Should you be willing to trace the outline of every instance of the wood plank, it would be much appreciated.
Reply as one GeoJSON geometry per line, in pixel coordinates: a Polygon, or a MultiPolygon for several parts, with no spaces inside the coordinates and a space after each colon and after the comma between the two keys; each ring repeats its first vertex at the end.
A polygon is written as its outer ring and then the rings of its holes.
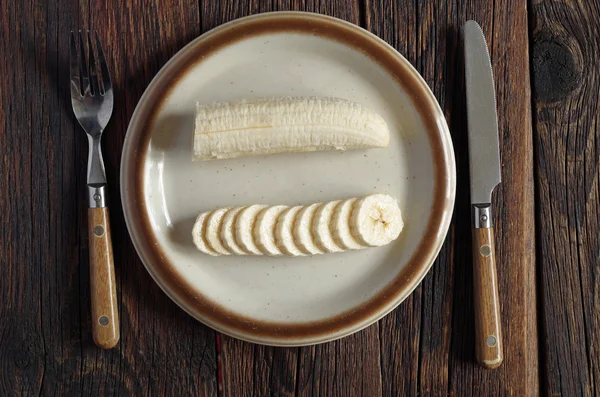
{"type": "Polygon", "coordinates": [[[600,233],[600,218],[597,211],[600,206],[600,107],[599,103],[600,81],[598,54],[600,47],[598,28],[600,21],[600,9],[597,2],[582,2],[534,1],[531,8],[533,62],[537,188],[539,203],[538,221],[539,266],[541,290],[543,337],[543,391],[549,395],[597,395],[600,391],[600,233]]]}
{"type": "Polygon", "coordinates": [[[536,394],[537,370],[534,257],[532,158],[527,46],[527,22],[525,5],[516,1],[478,4],[444,3],[431,1],[417,2],[400,2],[391,7],[385,2],[367,1],[367,26],[402,52],[424,77],[444,109],[453,137],[459,175],[454,220],[445,246],[422,286],[393,313],[381,322],[381,346],[392,347],[392,352],[382,352],[384,394],[426,394],[487,395],[497,392],[519,395],[536,394]],[[481,24],[490,44],[497,85],[498,109],[502,136],[503,184],[495,195],[499,276],[504,332],[510,342],[505,348],[505,364],[497,371],[485,371],[477,366],[474,360],[469,190],[468,180],[460,176],[468,174],[467,143],[464,107],[464,83],[460,30],[466,19],[475,19],[481,24]],[[512,224],[520,226],[508,233],[507,228],[512,224]],[[515,129],[520,134],[508,134],[515,129]]]}
{"type": "Polygon", "coordinates": [[[381,369],[379,357],[379,327],[377,323],[366,329],[344,338],[333,342],[307,347],[300,348],[297,396],[382,396],[381,369]]]}
{"type": "Polygon", "coordinates": [[[64,111],[69,91],[56,88],[67,84],[68,78],[57,64],[59,45],[68,53],[68,46],[64,40],[59,41],[56,32],[60,29],[76,28],[87,13],[87,5],[72,1],[68,8],[63,4],[33,1],[11,4],[5,1],[0,8],[1,27],[0,40],[1,65],[0,92],[2,108],[6,113],[0,123],[0,146],[3,160],[0,166],[3,222],[1,258],[0,309],[4,320],[0,330],[0,353],[2,357],[1,395],[78,394],[81,381],[81,319],[79,249],[80,224],[74,203],[78,198],[77,166],[82,158],[76,150],[73,118],[64,111]]]}
{"type": "MultiPolygon", "coordinates": [[[[488,42],[496,85],[496,93],[500,138],[502,169],[502,184],[496,189],[493,200],[496,211],[495,217],[496,243],[503,337],[505,341],[503,366],[494,371],[485,371],[476,367],[460,366],[473,379],[465,381],[465,374],[456,374],[456,390],[472,390],[476,396],[497,393],[516,395],[537,395],[537,324],[535,306],[534,208],[532,131],[531,126],[527,17],[525,1],[495,1],[494,8],[486,11],[481,7],[467,8],[465,19],[475,19],[480,21],[488,42]]],[[[454,323],[454,333],[471,325],[472,321],[456,316],[454,323]]],[[[468,344],[468,349],[472,352],[472,341],[470,337],[455,346],[459,348],[468,344]]],[[[455,286],[455,290],[472,289],[469,283],[455,286]]],[[[454,307],[462,307],[466,302],[457,300],[454,307]]]]}
{"type": "MultiPolygon", "coordinates": [[[[470,390],[476,395],[486,395],[497,393],[516,395],[537,395],[537,324],[535,306],[534,208],[532,131],[531,124],[528,43],[526,5],[523,1],[496,1],[493,9],[467,8],[465,18],[479,20],[488,40],[495,80],[502,164],[502,183],[496,190],[494,196],[497,259],[503,335],[505,341],[503,365],[498,370],[488,371],[460,363],[462,374],[457,371],[454,377],[456,383],[451,386],[459,395],[464,390],[470,390]]],[[[453,324],[455,333],[467,326],[471,330],[472,319],[461,318],[458,312],[453,324]]],[[[469,348],[469,358],[472,357],[472,338],[463,336],[455,346],[459,349],[469,348]]],[[[471,290],[470,281],[466,284],[457,284],[454,291],[471,290]]],[[[454,307],[464,307],[466,300],[457,300],[454,307]]],[[[468,294],[463,298],[472,299],[468,294]]]]}
{"type": "Polygon", "coordinates": [[[539,370],[538,365],[538,340],[536,298],[535,215],[534,200],[535,188],[533,176],[533,145],[527,7],[526,2],[517,0],[494,1],[490,50],[494,75],[498,83],[496,89],[502,170],[502,183],[496,191],[494,205],[499,209],[496,224],[496,246],[498,271],[503,273],[499,278],[499,290],[503,297],[501,310],[503,337],[505,341],[503,370],[495,386],[513,395],[538,395],[539,370]]]}
{"type": "Polygon", "coordinates": [[[223,378],[223,396],[291,396],[295,395],[296,381],[297,348],[279,348],[248,343],[221,335],[223,342],[223,348],[221,354],[223,378]]]}

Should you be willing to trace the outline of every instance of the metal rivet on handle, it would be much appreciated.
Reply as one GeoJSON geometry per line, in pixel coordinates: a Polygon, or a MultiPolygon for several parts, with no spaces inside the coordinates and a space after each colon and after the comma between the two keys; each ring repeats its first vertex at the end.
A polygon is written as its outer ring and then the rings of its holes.
{"type": "Polygon", "coordinates": [[[100,317],[98,321],[101,326],[108,326],[110,321],[108,317],[105,315],[104,315],[100,317]]]}
{"type": "Polygon", "coordinates": [[[488,245],[484,245],[482,246],[481,246],[479,251],[482,256],[486,257],[490,256],[491,252],[491,247],[488,245]]]}
{"type": "Polygon", "coordinates": [[[99,225],[94,228],[94,234],[97,236],[102,236],[104,233],[104,228],[100,225],[99,225]]]}
{"type": "Polygon", "coordinates": [[[486,339],[486,345],[490,347],[492,347],[496,346],[497,340],[495,336],[493,335],[489,335],[486,339]]]}

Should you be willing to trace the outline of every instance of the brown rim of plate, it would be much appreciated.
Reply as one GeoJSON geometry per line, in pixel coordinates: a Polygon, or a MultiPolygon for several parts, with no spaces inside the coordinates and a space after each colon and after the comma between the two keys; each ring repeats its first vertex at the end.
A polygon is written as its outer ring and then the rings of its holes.
{"type": "Polygon", "coordinates": [[[455,165],[451,140],[444,116],[435,98],[420,75],[400,54],[378,37],[355,25],[332,17],[302,12],[274,12],[242,18],[220,26],[197,38],[181,50],[163,67],[150,84],[137,105],[128,129],[122,155],[121,178],[121,193],[126,222],[135,248],[150,274],[169,297],[192,316],[220,332],[251,342],[283,346],[296,346],[325,342],[351,334],[377,321],[396,307],[415,289],[431,267],[441,247],[450,223],[455,193],[455,165]],[[235,313],[206,298],[172,267],[153,234],[144,198],[144,160],[148,148],[153,117],[177,81],[190,67],[231,43],[258,35],[279,32],[290,32],[317,35],[340,42],[359,50],[388,71],[413,100],[429,136],[435,172],[434,198],[426,230],[415,252],[401,272],[384,288],[370,300],[350,310],[322,320],[302,323],[283,323],[260,321],[235,313]]]}

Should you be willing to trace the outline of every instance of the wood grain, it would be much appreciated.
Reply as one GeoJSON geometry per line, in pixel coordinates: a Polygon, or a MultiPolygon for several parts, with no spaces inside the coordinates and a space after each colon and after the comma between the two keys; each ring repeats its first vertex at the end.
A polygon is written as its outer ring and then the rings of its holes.
{"type": "Polygon", "coordinates": [[[537,189],[538,209],[537,213],[538,235],[539,281],[541,285],[541,302],[543,390],[547,395],[597,395],[600,391],[600,223],[600,107],[599,101],[600,83],[600,36],[597,31],[600,21],[600,5],[596,2],[533,1],[531,5],[531,17],[533,62],[537,189]]]}
{"type": "Polygon", "coordinates": [[[102,348],[112,348],[118,343],[120,335],[114,268],[114,263],[109,213],[108,208],[89,208],[88,213],[88,233],[90,260],[90,293],[92,330],[93,338],[96,345],[102,348]]]}
{"type": "Polygon", "coordinates": [[[475,332],[475,351],[478,362],[487,369],[494,369],[502,364],[503,356],[503,345],[500,318],[500,299],[499,301],[495,251],[495,246],[493,228],[474,228],[472,232],[473,258],[473,277],[475,332]]]}
{"type": "MultiPolygon", "coordinates": [[[[75,136],[72,116],[63,111],[62,100],[68,93],[55,90],[57,80],[62,78],[56,63],[59,44],[68,55],[68,40],[60,44],[55,33],[60,26],[78,27],[78,21],[84,21],[88,11],[75,3],[54,5],[47,16],[44,2],[0,3],[0,93],[2,113],[0,124],[0,205],[2,209],[1,246],[0,308],[3,321],[0,325],[0,353],[1,361],[0,395],[37,395],[50,392],[65,395],[76,393],[83,377],[81,370],[81,323],[89,321],[81,316],[82,303],[89,309],[89,293],[80,293],[80,257],[87,263],[87,253],[81,246],[87,246],[87,229],[85,195],[85,170],[79,180],[77,164],[84,162],[85,151],[75,151],[75,136]],[[79,209],[75,204],[80,197],[82,205],[79,209]]],[[[91,332],[86,335],[91,341],[91,332]]]]}
{"type": "Polygon", "coordinates": [[[438,99],[448,119],[456,153],[458,172],[457,200],[453,225],[441,254],[421,286],[394,312],[381,321],[382,334],[381,343],[393,352],[382,355],[384,394],[477,395],[507,394],[537,395],[537,344],[535,298],[534,219],[533,207],[532,142],[528,64],[528,53],[526,4],[518,1],[476,3],[450,2],[403,2],[391,5],[387,2],[367,1],[367,27],[399,49],[424,77],[438,99]],[[505,365],[495,372],[486,372],[476,365],[473,333],[474,325],[473,312],[470,231],[470,212],[468,182],[468,169],[463,67],[460,30],[466,19],[474,19],[481,24],[488,40],[496,79],[503,165],[502,174],[504,182],[495,196],[497,240],[503,248],[498,255],[502,326],[509,341],[505,350],[505,365]],[[436,355],[436,361],[424,359],[432,354],[436,355]],[[429,324],[442,324],[434,328],[429,324]]]}

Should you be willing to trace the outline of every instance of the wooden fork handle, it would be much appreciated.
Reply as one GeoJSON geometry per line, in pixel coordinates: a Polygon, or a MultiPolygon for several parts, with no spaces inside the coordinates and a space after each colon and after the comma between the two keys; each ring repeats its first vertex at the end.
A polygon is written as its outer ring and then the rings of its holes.
{"type": "Polygon", "coordinates": [[[91,302],[92,314],[92,328],[94,341],[98,347],[107,349],[115,346],[119,340],[119,324],[114,267],[108,207],[101,208],[88,208],[90,268],[91,302]]]}
{"type": "Polygon", "coordinates": [[[501,328],[500,321],[500,308],[495,258],[494,237],[493,228],[473,228],[472,232],[473,242],[474,290],[475,323],[476,341],[476,358],[482,366],[489,369],[497,368],[503,361],[501,328]]]}

